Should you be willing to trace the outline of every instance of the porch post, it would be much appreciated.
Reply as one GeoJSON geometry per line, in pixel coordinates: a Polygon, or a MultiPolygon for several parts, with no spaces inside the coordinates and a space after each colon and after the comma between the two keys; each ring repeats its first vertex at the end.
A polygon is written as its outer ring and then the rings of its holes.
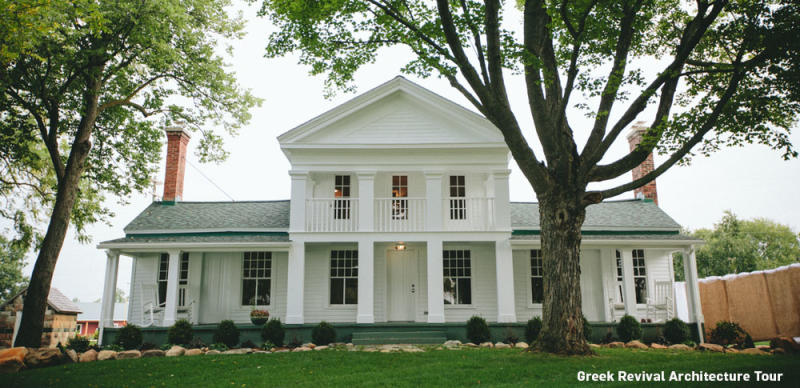
{"type": "Polygon", "coordinates": [[[688,308],[690,316],[690,320],[693,318],[697,325],[698,335],[701,344],[704,342],[704,333],[702,327],[704,320],[700,300],[697,271],[696,266],[696,259],[694,246],[690,246],[683,251],[684,259],[683,265],[684,265],[685,282],[687,291],[687,296],[688,308]]]}
{"type": "Polygon", "coordinates": [[[504,231],[511,230],[510,216],[509,191],[509,175],[511,171],[507,169],[505,170],[492,171],[492,175],[494,183],[494,214],[490,214],[493,220],[486,220],[494,222],[488,226],[492,229],[504,231]]]}
{"type": "Polygon", "coordinates": [[[180,251],[176,250],[167,251],[169,256],[167,278],[167,286],[164,316],[162,324],[164,326],[170,326],[175,323],[177,316],[178,293],[179,277],[180,251]]]}
{"type": "MultiPolygon", "coordinates": [[[[426,186],[426,220],[425,231],[441,231],[443,228],[443,205],[444,199],[442,191],[442,172],[425,172],[426,186]]],[[[441,248],[438,255],[441,259],[441,248]]],[[[430,250],[430,242],[428,245],[430,250]]],[[[441,271],[441,262],[440,269],[441,271]]]]}
{"type": "Polygon", "coordinates": [[[614,287],[609,287],[609,283],[611,283],[611,279],[615,279],[615,274],[611,273],[612,265],[615,265],[613,257],[613,249],[604,248],[600,250],[600,258],[601,278],[603,306],[603,318],[605,322],[611,322],[613,319],[613,315],[611,312],[611,306],[609,301],[613,292],[608,291],[613,290],[616,288],[616,281],[613,282],[614,287]]]}
{"type": "Polygon", "coordinates": [[[620,248],[623,266],[623,283],[625,314],[636,317],[637,311],[636,306],[635,283],[634,285],[633,270],[632,251],[630,247],[620,248]]]}
{"type": "Polygon", "coordinates": [[[291,249],[289,253],[288,265],[286,321],[287,324],[304,324],[304,293],[305,241],[293,241],[291,244],[291,249]]]}
{"type": "Polygon", "coordinates": [[[445,323],[444,311],[443,280],[443,245],[442,240],[435,239],[427,241],[427,273],[428,313],[428,323],[445,323]]]}
{"type": "MultiPolygon", "coordinates": [[[[371,172],[357,172],[358,184],[358,214],[358,230],[364,232],[370,232],[374,230],[374,187],[375,171],[371,172]]],[[[359,285],[362,283],[359,279],[359,285]]]]}
{"type": "Polygon", "coordinates": [[[358,299],[356,323],[374,323],[374,246],[373,241],[368,239],[360,239],[358,242],[358,299]]]}
{"type": "Polygon", "coordinates": [[[309,175],[307,171],[290,171],[291,181],[290,221],[289,232],[299,232],[304,231],[306,227],[305,222],[306,218],[305,214],[306,208],[307,192],[308,188],[307,186],[309,175]]]}
{"type": "Polygon", "coordinates": [[[497,296],[497,307],[498,313],[497,322],[501,323],[516,322],[514,286],[512,250],[509,238],[495,241],[497,296]]]}
{"type": "Polygon", "coordinates": [[[113,317],[117,278],[118,272],[119,252],[115,250],[106,250],[107,259],[101,307],[101,318],[99,324],[98,344],[102,345],[103,336],[105,327],[113,327],[113,317]]]}

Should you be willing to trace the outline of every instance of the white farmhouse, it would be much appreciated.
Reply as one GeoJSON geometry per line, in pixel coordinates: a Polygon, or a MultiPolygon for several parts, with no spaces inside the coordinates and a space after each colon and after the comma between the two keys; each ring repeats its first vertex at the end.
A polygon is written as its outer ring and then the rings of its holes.
{"type": "MultiPolygon", "coordinates": [[[[538,204],[509,202],[509,151],[500,133],[488,120],[399,76],[281,135],[278,140],[291,165],[291,200],[285,201],[227,202],[185,202],[181,200],[188,133],[181,128],[169,128],[165,188],[162,201],[153,203],[124,228],[126,237],[98,244],[108,255],[103,302],[107,341],[113,337],[111,310],[120,254],[134,258],[128,321],[146,328],[146,336],[161,333],[181,317],[197,324],[196,331],[210,330],[221,320],[232,319],[255,341],[258,331],[248,318],[252,308],[265,309],[286,324],[289,338],[307,339],[311,328],[322,320],[334,323],[341,338],[363,343],[389,341],[422,342],[464,337],[464,322],[474,314],[486,318],[498,338],[511,330],[519,333],[526,321],[541,314],[543,300],[538,204]]],[[[702,242],[680,234],[680,226],[659,208],[653,199],[641,198],[633,200],[610,201],[588,207],[583,231],[581,285],[584,314],[593,326],[593,337],[601,339],[624,313],[657,323],[674,316],[672,252],[684,252],[690,323],[703,323],[697,292],[694,245],[702,242]]],[[[655,182],[641,191],[654,198],[655,182]]],[[[633,173],[652,167],[652,159],[633,173]]],[[[639,141],[635,129],[630,141],[639,141]]]]}

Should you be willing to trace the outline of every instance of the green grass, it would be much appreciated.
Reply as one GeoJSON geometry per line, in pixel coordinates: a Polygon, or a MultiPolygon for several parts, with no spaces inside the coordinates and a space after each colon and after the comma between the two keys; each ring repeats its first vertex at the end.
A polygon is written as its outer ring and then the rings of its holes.
{"type": "MultiPolygon", "coordinates": [[[[526,353],[516,349],[464,349],[431,351],[423,353],[377,353],[333,351],[267,354],[205,356],[104,361],[23,371],[15,375],[0,376],[0,386],[23,387],[184,387],[333,386],[353,387],[360,386],[463,386],[468,385],[513,386],[588,386],[577,381],[577,372],[618,372],[665,371],[668,378],[670,371],[745,372],[763,371],[783,373],[782,383],[772,385],[795,386],[800,379],[800,356],[766,356],[657,350],[599,349],[595,357],[565,357],[526,353]]],[[[686,386],[686,383],[659,384],[659,386],[686,386]]],[[[618,382],[611,385],[638,385],[618,382]]],[[[753,385],[730,383],[724,385],[753,385]]],[[[708,386],[707,382],[696,386],[708,386]]]]}

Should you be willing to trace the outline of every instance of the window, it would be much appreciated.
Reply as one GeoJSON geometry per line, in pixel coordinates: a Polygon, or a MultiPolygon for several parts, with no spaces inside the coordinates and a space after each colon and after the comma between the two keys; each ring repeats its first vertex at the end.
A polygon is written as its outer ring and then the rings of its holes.
{"type": "MultiPolygon", "coordinates": [[[[169,262],[169,253],[162,253],[160,257],[157,282],[158,294],[158,304],[161,306],[165,305],[166,299],[169,262]]],[[[189,257],[189,252],[183,252],[180,257],[179,272],[179,285],[184,286],[188,283],[189,257]]],[[[185,300],[185,287],[179,287],[178,304],[180,306],[184,306],[185,300]]]]}
{"type": "Polygon", "coordinates": [[[334,201],[334,219],[350,219],[351,202],[349,198],[351,189],[350,182],[350,175],[335,175],[334,196],[336,199],[334,201]],[[341,198],[348,198],[346,199],[339,199],[341,198]]]}
{"type": "Polygon", "coordinates": [[[271,289],[271,252],[244,252],[243,265],[242,288],[242,297],[241,304],[251,306],[266,305],[270,305],[271,289]]]}
{"type": "Polygon", "coordinates": [[[462,175],[458,176],[449,176],[450,191],[449,193],[450,219],[453,220],[461,220],[466,219],[466,209],[465,176],[462,175]]]}
{"type": "Polygon", "coordinates": [[[635,249],[632,251],[633,261],[633,275],[635,286],[636,303],[643,304],[641,303],[646,303],[647,291],[647,281],[645,264],[644,251],[643,249],[635,249]]]}
{"type": "MultiPolygon", "coordinates": [[[[401,176],[396,175],[392,177],[392,198],[408,198],[408,177],[403,175],[401,176]]],[[[408,199],[392,199],[392,219],[408,219],[408,199]]]]}
{"type": "Polygon", "coordinates": [[[337,304],[341,305],[352,304],[357,304],[358,300],[358,250],[332,250],[330,257],[330,304],[337,304]]]}
{"type": "Polygon", "coordinates": [[[541,250],[535,249],[530,251],[531,281],[531,287],[532,303],[537,304],[543,303],[543,270],[541,250]]]}
{"type": "Polygon", "coordinates": [[[623,270],[623,262],[621,256],[621,252],[618,250],[616,250],[616,267],[617,277],[616,275],[617,283],[617,297],[618,303],[624,303],[624,293],[623,270]]]}
{"type": "Polygon", "coordinates": [[[443,250],[443,257],[444,293],[444,304],[450,305],[471,304],[471,257],[469,250],[443,250]]]}

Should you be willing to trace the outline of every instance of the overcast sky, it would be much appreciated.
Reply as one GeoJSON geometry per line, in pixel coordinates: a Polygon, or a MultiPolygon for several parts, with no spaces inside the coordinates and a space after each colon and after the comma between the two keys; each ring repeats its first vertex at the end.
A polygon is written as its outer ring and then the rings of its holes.
{"type": "MultiPolygon", "coordinates": [[[[242,85],[251,89],[255,95],[264,99],[262,107],[254,110],[251,123],[241,130],[238,137],[227,139],[228,161],[217,165],[201,165],[193,153],[189,154],[183,195],[185,201],[227,201],[228,197],[201,175],[200,171],[236,200],[261,200],[288,199],[290,195],[289,165],[275,140],[278,135],[352,98],[352,94],[339,94],[330,100],[323,98],[323,78],[308,76],[308,68],[297,64],[297,56],[271,60],[263,56],[268,34],[275,29],[265,19],[255,19],[255,7],[242,9],[249,22],[245,39],[234,44],[234,56],[228,60],[242,85]]],[[[796,231],[800,230],[800,160],[783,161],[778,153],[762,145],[722,150],[708,158],[695,158],[691,166],[673,168],[657,179],[660,206],[682,226],[692,229],[710,227],[721,218],[723,211],[729,209],[742,218],[764,217],[789,225],[796,231]]],[[[109,201],[116,214],[110,225],[98,224],[89,229],[93,239],[91,244],[79,244],[71,231],[67,237],[56,268],[53,284],[69,297],[87,301],[97,300],[102,293],[106,254],[96,248],[96,243],[125,236],[122,229],[152,201],[149,193],[132,197],[129,205],[121,206],[109,201]]],[[[383,50],[377,62],[359,71],[355,79],[359,94],[396,76],[409,55],[403,49],[383,50]]],[[[512,106],[530,142],[537,148],[523,83],[519,77],[509,77],[508,85],[512,106]]],[[[458,92],[440,79],[421,79],[405,76],[413,81],[466,107],[474,110],[458,92]]],[[[510,180],[512,201],[535,201],[535,194],[513,162],[510,180]]],[[[118,286],[128,292],[130,285],[131,258],[123,257],[120,268],[118,286]]],[[[588,122],[578,112],[569,117],[578,139],[587,137],[588,122]]],[[[629,150],[626,140],[622,135],[605,160],[617,159],[629,150]]],[[[602,186],[609,187],[630,180],[630,174],[602,186]]],[[[791,138],[793,143],[800,146],[800,136],[796,129],[791,138]]],[[[652,112],[646,111],[638,118],[648,120],[652,112]]],[[[26,269],[28,275],[32,270],[32,257],[26,269]]],[[[515,15],[508,15],[506,20],[513,24],[515,15]]],[[[156,179],[163,180],[163,166],[156,179]]],[[[633,198],[631,192],[617,198],[633,198]]],[[[666,158],[656,155],[656,164],[666,158]]],[[[190,148],[197,143],[193,138],[190,148]]]]}

